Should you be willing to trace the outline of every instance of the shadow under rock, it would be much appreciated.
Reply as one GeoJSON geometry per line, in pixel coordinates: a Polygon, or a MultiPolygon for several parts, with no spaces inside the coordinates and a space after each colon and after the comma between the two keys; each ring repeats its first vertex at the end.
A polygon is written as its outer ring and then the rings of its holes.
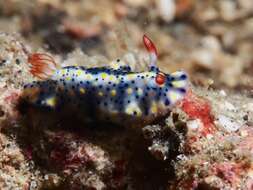
{"type": "Polygon", "coordinates": [[[116,126],[111,124],[97,123],[86,124],[76,118],[74,114],[64,118],[58,118],[53,114],[37,114],[33,111],[32,115],[25,115],[21,122],[21,128],[5,132],[16,136],[19,144],[25,154],[29,150],[30,158],[40,170],[44,173],[56,173],[63,178],[61,185],[52,189],[89,189],[89,186],[83,182],[83,178],[75,176],[87,176],[91,171],[99,177],[105,185],[106,189],[125,189],[129,186],[135,189],[144,189],[148,190],[159,189],[166,189],[169,180],[173,179],[174,175],[173,169],[169,163],[157,160],[152,156],[148,150],[148,142],[144,140],[141,128],[131,128],[116,126]],[[87,154],[85,149],[93,149],[93,157],[87,154]],[[105,166],[102,169],[97,166],[103,163],[98,162],[105,162],[105,166]],[[76,184],[74,188],[72,184],[76,184]],[[108,162],[105,161],[107,158],[108,162]]]}

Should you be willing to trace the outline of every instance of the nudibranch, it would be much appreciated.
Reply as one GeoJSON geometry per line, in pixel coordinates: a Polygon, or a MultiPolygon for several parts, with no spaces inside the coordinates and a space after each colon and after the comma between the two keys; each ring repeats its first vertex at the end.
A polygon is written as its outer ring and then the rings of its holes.
{"type": "Polygon", "coordinates": [[[109,122],[121,125],[126,125],[139,123],[146,124],[150,124],[159,117],[163,116],[169,113],[173,105],[178,101],[183,98],[187,91],[188,81],[186,73],[182,71],[177,71],[170,74],[166,74],[159,69],[157,65],[157,51],[155,46],[151,40],[144,34],[143,39],[144,44],[150,55],[150,63],[149,70],[144,72],[133,72],[129,66],[120,66],[117,68],[104,67],[88,68],[81,66],[70,66],[59,68],[53,58],[46,54],[35,53],[30,55],[28,61],[30,65],[32,74],[42,80],[26,84],[20,99],[20,104],[23,111],[29,108],[41,110],[48,112],[68,113],[70,115],[78,115],[86,121],[90,121],[109,122]]]}

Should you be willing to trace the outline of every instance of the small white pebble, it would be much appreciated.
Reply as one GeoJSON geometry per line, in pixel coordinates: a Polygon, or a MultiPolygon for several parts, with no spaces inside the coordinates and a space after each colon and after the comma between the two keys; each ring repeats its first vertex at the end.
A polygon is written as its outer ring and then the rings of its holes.
{"type": "Polygon", "coordinates": [[[220,90],[219,94],[224,97],[228,96],[227,95],[225,91],[224,90],[220,90]]]}
{"type": "Polygon", "coordinates": [[[195,120],[192,120],[187,122],[187,126],[189,130],[196,130],[204,124],[198,119],[195,120]]]}
{"type": "Polygon", "coordinates": [[[242,130],[241,132],[240,130],[240,135],[243,137],[247,137],[248,136],[248,132],[246,130],[242,130]]]}
{"type": "Polygon", "coordinates": [[[227,131],[230,132],[234,132],[238,130],[238,129],[243,125],[239,123],[235,121],[234,121],[230,118],[224,115],[219,115],[218,118],[217,123],[221,126],[227,131]]]}
{"type": "Polygon", "coordinates": [[[225,101],[224,104],[225,109],[229,111],[237,111],[237,110],[233,104],[227,101],[225,101]]]}
{"type": "Polygon", "coordinates": [[[247,110],[245,111],[253,112],[253,102],[251,103],[250,103],[243,105],[243,108],[247,110]]]}
{"type": "Polygon", "coordinates": [[[157,1],[158,5],[157,3],[159,13],[162,19],[166,21],[167,22],[169,22],[173,20],[175,16],[176,10],[176,5],[174,0],[161,0],[157,1]]]}
{"type": "Polygon", "coordinates": [[[213,135],[211,134],[207,134],[206,137],[209,141],[210,140],[213,138],[213,135]]]}

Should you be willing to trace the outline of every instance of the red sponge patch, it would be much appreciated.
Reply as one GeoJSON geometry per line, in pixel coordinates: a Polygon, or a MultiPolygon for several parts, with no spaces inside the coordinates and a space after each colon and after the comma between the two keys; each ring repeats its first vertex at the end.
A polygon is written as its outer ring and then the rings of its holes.
{"type": "Polygon", "coordinates": [[[200,119],[203,124],[203,129],[200,129],[201,134],[205,136],[209,134],[213,134],[216,130],[214,123],[214,117],[211,113],[211,107],[208,101],[194,94],[190,91],[189,91],[181,102],[181,109],[188,115],[190,119],[200,119]]]}

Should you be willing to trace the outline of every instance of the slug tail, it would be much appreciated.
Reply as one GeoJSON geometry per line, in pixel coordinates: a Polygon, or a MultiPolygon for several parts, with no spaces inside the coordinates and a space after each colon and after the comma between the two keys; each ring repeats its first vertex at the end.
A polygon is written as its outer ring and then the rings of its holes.
{"type": "Polygon", "coordinates": [[[34,53],[28,56],[28,62],[30,65],[30,70],[31,74],[36,77],[43,80],[51,78],[55,72],[57,68],[56,67],[56,63],[53,58],[49,55],[42,53],[34,53]]]}

